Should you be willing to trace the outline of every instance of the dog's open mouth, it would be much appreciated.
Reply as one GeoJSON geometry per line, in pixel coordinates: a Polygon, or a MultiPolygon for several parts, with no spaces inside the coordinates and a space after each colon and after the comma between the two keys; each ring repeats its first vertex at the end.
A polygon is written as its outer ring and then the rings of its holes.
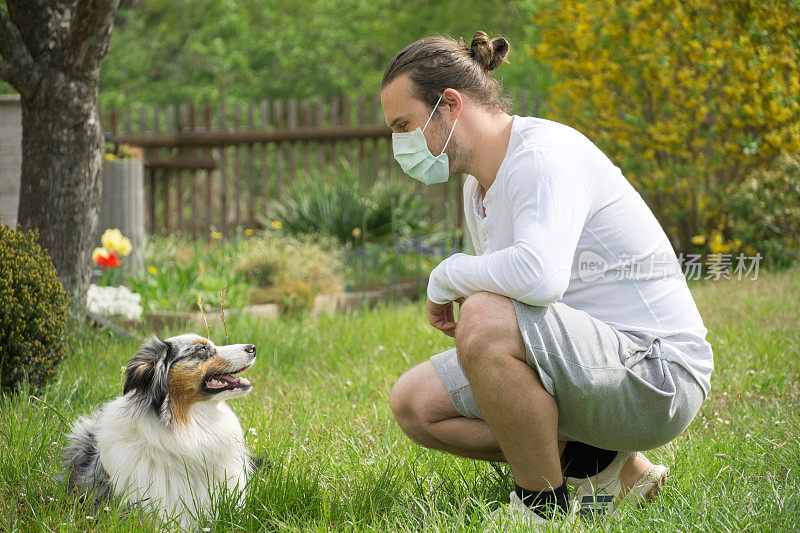
{"type": "Polygon", "coordinates": [[[244,390],[251,388],[251,382],[245,377],[235,377],[234,375],[242,372],[249,368],[252,365],[248,365],[233,372],[214,375],[204,382],[204,387],[206,391],[214,393],[239,389],[244,390]]]}

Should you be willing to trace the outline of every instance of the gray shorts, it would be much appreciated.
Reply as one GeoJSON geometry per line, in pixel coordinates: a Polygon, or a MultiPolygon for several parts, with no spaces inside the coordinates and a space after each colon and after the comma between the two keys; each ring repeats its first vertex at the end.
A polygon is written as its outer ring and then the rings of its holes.
{"type": "MultiPolygon", "coordinates": [[[[536,370],[546,390],[555,398],[559,413],[559,440],[578,441],[609,450],[646,450],[661,446],[673,440],[684,431],[695,417],[703,400],[702,388],[689,372],[678,364],[662,359],[661,338],[645,333],[620,331],[583,311],[571,307],[561,302],[552,303],[545,307],[528,305],[512,299],[525,346],[527,363],[536,370]]],[[[459,413],[469,418],[483,418],[454,348],[433,356],[431,360],[459,413]]]]}

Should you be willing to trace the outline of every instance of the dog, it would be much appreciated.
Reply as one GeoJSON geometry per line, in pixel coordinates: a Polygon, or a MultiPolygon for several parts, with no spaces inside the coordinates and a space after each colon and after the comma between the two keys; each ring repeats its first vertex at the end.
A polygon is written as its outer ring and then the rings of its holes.
{"type": "Polygon", "coordinates": [[[123,395],[105,404],[88,417],[80,417],[73,425],[63,457],[63,476],[68,486],[81,492],[83,497],[93,497],[95,505],[111,497],[126,499],[129,505],[154,506],[163,520],[177,515],[183,527],[191,525],[195,517],[209,510],[215,489],[239,490],[243,497],[248,478],[255,467],[245,443],[244,436],[239,420],[225,401],[247,395],[252,385],[246,378],[234,376],[249,368],[256,360],[255,346],[251,344],[217,346],[208,339],[192,334],[185,334],[163,340],[152,335],[126,365],[123,395]]]}

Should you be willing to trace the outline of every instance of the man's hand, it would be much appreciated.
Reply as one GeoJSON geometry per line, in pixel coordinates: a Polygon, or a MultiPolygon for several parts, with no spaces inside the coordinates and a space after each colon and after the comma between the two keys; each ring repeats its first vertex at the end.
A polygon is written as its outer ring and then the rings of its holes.
{"type": "MultiPolygon", "coordinates": [[[[454,316],[453,302],[449,302],[445,304],[436,304],[427,298],[426,305],[429,323],[434,327],[450,337],[455,337],[456,322],[454,316]]],[[[461,298],[457,300],[459,304],[463,302],[465,298],[461,298]]]]}
{"type": "Polygon", "coordinates": [[[438,304],[433,302],[427,298],[426,305],[429,323],[434,327],[450,337],[454,337],[456,324],[454,316],[453,302],[449,302],[445,304],[438,304]]]}

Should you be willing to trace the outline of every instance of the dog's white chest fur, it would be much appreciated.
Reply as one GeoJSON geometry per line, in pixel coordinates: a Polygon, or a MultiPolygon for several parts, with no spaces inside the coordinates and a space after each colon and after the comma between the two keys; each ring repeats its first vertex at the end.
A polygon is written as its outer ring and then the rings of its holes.
{"type": "Polygon", "coordinates": [[[129,502],[144,501],[157,505],[163,516],[187,510],[194,514],[200,509],[207,509],[211,499],[209,491],[225,483],[230,489],[244,489],[249,461],[242,429],[236,416],[225,402],[202,402],[192,405],[187,422],[167,428],[154,415],[137,412],[126,397],[120,397],[106,405],[100,416],[97,435],[99,455],[102,466],[111,478],[116,496],[125,496],[129,502]]]}

